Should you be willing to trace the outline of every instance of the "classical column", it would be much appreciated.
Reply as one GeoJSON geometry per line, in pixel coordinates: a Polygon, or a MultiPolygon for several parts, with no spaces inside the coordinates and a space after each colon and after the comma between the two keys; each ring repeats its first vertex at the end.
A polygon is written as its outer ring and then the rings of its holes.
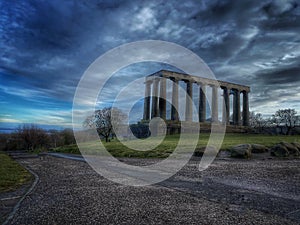
{"type": "Polygon", "coordinates": [[[159,116],[158,111],[158,89],[159,79],[157,78],[155,78],[153,83],[152,100],[152,109],[151,118],[157,117],[159,116]]]}
{"type": "Polygon", "coordinates": [[[143,119],[145,120],[149,120],[150,118],[150,105],[151,95],[150,97],[151,93],[151,85],[152,81],[146,81],[145,84],[145,91],[144,108],[144,112],[143,119]]]}
{"type": "Polygon", "coordinates": [[[175,78],[171,78],[172,82],[173,80],[172,91],[172,99],[171,116],[171,120],[176,121],[178,121],[179,120],[178,111],[177,112],[178,108],[178,79],[175,78]]]}
{"type": "Polygon", "coordinates": [[[162,77],[160,80],[160,90],[159,107],[159,114],[162,119],[166,120],[166,78],[162,77]]]}
{"type": "Polygon", "coordinates": [[[223,91],[223,99],[224,97],[223,106],[223,111],[222,120],[224,124],[229,124],[230,112],[229,94],[229,91],[227,87],[222,87],[223,91]]]}
{"type": "Polygon", "coordinates": [[[192,103],[193,95],[193,82],[188,80],[187,82],[186,80],[186,103],[185,120],[188,121],[192,121],[193,113],[193,101],[192,103]]]}
{"type": "Polygon", "coordinates": [[[205,84],[201,84],[199,94],[199,122],[205,122],[206,120],[206,86],[205,84]]]}
{"type": "Polygon", "coordinates": [[[212,86],[212,103],[211,112],[212,118],[212,122],[218,122],[218,87],[216,86],[212,86]]]}
{"type": "Polygon", "coordinates": [[[248,93],[247,91],[243,91],[243,126],[249,126],[249,102],[248,93]]]}
{"type": "Polygon", "coordinates": [[[234,95],[233,108],[234,112],[233,117],[234,125],[240,125],[240,116],[241,118],[240,111],[240,91],[238,90],[234,90],[234,95]]]}

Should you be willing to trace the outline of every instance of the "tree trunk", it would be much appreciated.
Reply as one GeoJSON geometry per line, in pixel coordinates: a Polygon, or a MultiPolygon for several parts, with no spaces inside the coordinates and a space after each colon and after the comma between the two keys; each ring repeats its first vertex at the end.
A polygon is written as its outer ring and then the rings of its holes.
{"type": "Polygon", "coordinates": [[[288,126],[287,129],[287,135],[290,135],[291,133],[292,127],[288,126]]]}

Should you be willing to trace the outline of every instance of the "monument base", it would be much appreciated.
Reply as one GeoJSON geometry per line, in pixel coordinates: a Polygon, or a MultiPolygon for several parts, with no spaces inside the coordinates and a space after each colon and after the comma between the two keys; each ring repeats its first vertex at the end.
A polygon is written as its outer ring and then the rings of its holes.
{"type": "MultiPolygon", "coordinates": [[[[168,135],[175,134],[180,134],[181,132],[181,122],[179,121],[166,120],[166,132],[168,135]]],[[[247,126],[231,125],[226,125],[226,133],[248,133],[252,130],[247,126]]],[[[199,126],[200,128],[200,133],[210,133],[212,124],[208,122],[200,122],[202,123],[196,122],[188,122],[191,123],[191,127],[196,126],[199,126]]],[[[213,125],[216,127],[216,131],[218,130],[218,126],[220,126],[220,131],[223,130],[223,126],[221,123],[217,123],[213,125]]],[[[141,124],[145,124],[143,125],[149,126],[149,121],[142,120],[140,123],[141,124]]],[[[191,132],[193,132],[193,129],[191,128],[191,132]]],[[[199,129],[194,129],[197,130],[199,129]]]]}

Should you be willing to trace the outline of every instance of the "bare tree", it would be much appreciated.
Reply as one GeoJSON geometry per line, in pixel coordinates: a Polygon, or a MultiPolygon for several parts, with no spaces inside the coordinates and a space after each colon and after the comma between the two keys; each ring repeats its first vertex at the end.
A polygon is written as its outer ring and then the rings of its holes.
{"type": "Polygon", "coordinates": [[[286,135],[290,134],[293,129],[294,129],[297,123],[299,123],[299,116],[297,116],[297,113],[295,109],[280,109],[272,116],[272,120],[276,125],[277,126],[282,127],[282,126],[286,127],[286,131],[285,133],[286,135]]]}
{"type": "Polygon", "coordinates": [[[263,118],[262,114],[260,113],[250,112],[249,120],[250,126],[256,130],[256,131],[261,133],[261,132],[269,125],[270,121],[271,120],[263,118]]]}
{"type": "Polygon", "coordinates": [[[48,131],[50,140],[51,142],[51,146],[55,148],[62,145],[62,140],[61,140],[62,138],[60,136],[60,132],[58,130],[52,129],[48,131]]]}
{"type": "Polygon", "coordinates": [[[296,118],[296,124],[294,125],[299,126],[300,126],[300,115],[297,115],[296,118]]]}
{"type": "Polygon", "coordinates": [[[109,138],[114,136],[114,129],[117,129],[118,127],[125,117],[124,113],[122,113],[119,109],[108,107],[107,107],[100,110],[96,110],[93,115],[87,117],[83,125],[85,127],[92,128],[96,129],[99,135],[105,138],[106,143],[110,140],[109,138]]]}
{"type": "Polygon", "coordinates": [[[76,143],[75,138],[73,132],[73,130],[69,128],[65,128],[65,129],[60,131],[53,129],[52,129],[48,131],[49,137],[51,141],[51,146],[55,148],[59,146],[74,144],[76,143]]]}
{"type": "Polygon", "coordinates": [[[74,135],[73,130],[69,128],[66,128],[60,132],[60,135],[63,141],[63,145],[67,145],[74,144],[76,143],[74,135]]]}
{"type": "Polygon", "coordinates": [[[19,127],[14,135],[16,140],[20,141],[20,146],[25,149],[28,150],[34,150],[40,148],[47,148],[49,144],[49,136],[48,136],[46,131],[40,128],[33,124],[27,125],[29,124],[23,124],[25,125],[19,127]]]}

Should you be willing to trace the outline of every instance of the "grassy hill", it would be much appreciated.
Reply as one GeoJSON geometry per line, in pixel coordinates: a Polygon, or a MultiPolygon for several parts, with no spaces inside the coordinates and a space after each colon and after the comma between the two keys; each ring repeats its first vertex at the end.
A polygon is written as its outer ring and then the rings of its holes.
{"type": "MultiPolygon", "coordinates": [[[[150,157],[159,158],[164,158],[173,152],[178,143],[179,137],[181,135],[168,135],[157,147],[152,150],[148,151],[139,151],[133,150],[124,145],[118,140],[114,139],[106,143],[103,140],[102,142],[107,149],[113,156],[118,157],[129,157],[152,158],[150,157]]],[[[288,136],[280,135],[276,136],[257,134],[247,134],[229,133],[231,134],[226,134],[222,145],[221,150],[227,150],[231,147],[238,144],[246,143],[250,143],[261,144],[269,147],[273,146],[281,141],[292,142],[300,142],[300,135],[288,136]]],[[[68,145],[53,149],[53,151],[58,152],[66,153],[81,154],[77,146],[78,145],[68,145]]],[[[209,138],[209,133],[202,133],[198,141],[197,148],[198,150],[206,146],[209,138]]],[[[96,141],[87,143],[88,148],[93,149],[93,147],[97,145],[96,141]]],[[[135,144],[133,140],[128,140],[123,143],[135,144]]],[[[138,146],[141,148],[143,146],[138,146]]],[[[191,139],[194,137],[190,137],[191,139]]]]}
{"type": "Polygon", "coordinates": [[[12,159],[7,155],[3,153],[0,153],[0,192],[9,191],[13,190],[19,187],[23,184],[29,181],[32,177],[30,173],[15,161],[12,159]]]}

